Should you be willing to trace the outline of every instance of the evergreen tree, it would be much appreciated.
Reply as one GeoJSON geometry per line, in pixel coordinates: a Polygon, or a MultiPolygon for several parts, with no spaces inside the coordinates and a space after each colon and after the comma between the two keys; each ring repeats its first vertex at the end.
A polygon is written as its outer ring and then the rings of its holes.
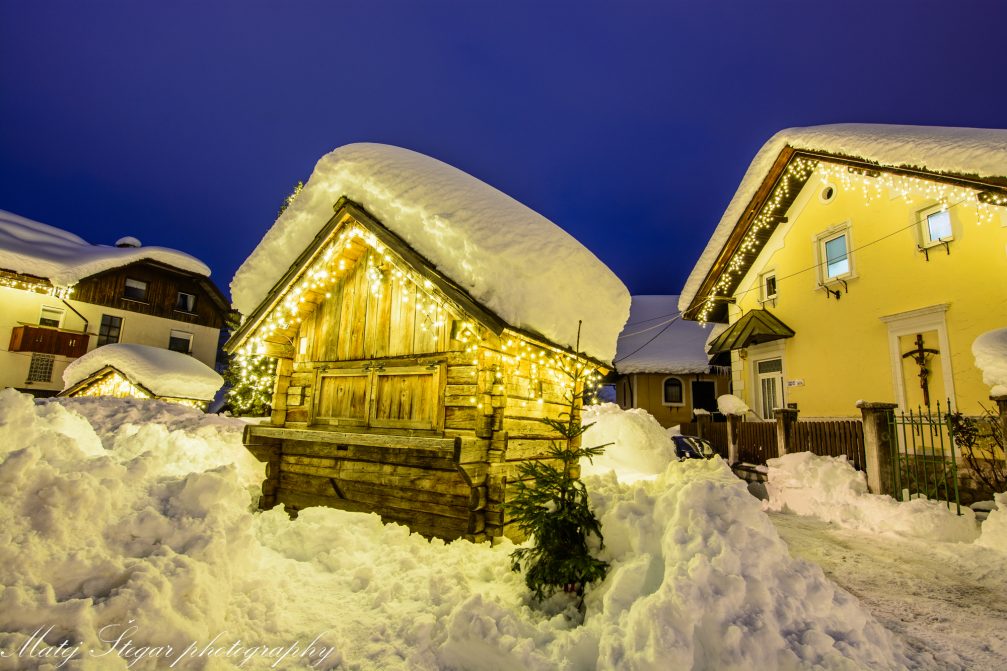
{"type": "Polygon", "coordinates": [[[247,355],[235,354],[231,356],[229,365],[223,375],[226,383],[230,385],[225,406],[232,414],[248,416],[265,416],[270,414],[273,390],[275,379],[276,359],[262,355],[247,355]]]}
{"type": "Polygon", "coordinates": [[[569,359],[563,364],[565,373],[572,383],[566,397],[568,407],[559,420],[550,418],[540,420],[554,429],[562,438],[551,442],[547,460],[523,462],[519,468],[521,479],[516,484],[516,496],[507,506],[519,528],[532,538],[532,546],[516,549],[511,555],[512,571],[525,571],[525,583],[540,601],[561,590],[582,596],[586,586],[605,577],[609,564],[593,556],[588,546],[589,537],[594,534],[603,548],[601,525],[590,506],[586,487],[579,477],[579,461],[584,457],[590,459],[601,454],[606,446],[579,447],[579,439],[589,426],[581,424],[580,407],[584,399],[594,391],[589,389],[591,374],[577,359],[569,359]]]}

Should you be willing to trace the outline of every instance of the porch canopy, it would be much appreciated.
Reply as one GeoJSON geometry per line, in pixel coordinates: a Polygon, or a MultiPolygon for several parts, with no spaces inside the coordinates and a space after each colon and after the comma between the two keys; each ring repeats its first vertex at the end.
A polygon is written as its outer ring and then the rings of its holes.
{"type": "Polygon", "coordinates": [[[766,309],[753,309],[745,314],[710,343],[708,353],[712,355],[748,347],[754,345],[794,336],[795,332],[766,309]]]}

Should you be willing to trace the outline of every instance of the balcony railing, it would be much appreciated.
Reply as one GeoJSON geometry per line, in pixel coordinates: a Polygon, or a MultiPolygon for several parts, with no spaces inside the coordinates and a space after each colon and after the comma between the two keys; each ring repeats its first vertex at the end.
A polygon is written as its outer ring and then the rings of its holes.
{"type": "Polygon", "coordinates": [[[9,347],[9,351],[16,352],[30,352],[52,354],[74,358],[79,357],[87,352],[90,334],[63,330],[57,328],[32,325],[23,325],[13,328],[9,347]]]}

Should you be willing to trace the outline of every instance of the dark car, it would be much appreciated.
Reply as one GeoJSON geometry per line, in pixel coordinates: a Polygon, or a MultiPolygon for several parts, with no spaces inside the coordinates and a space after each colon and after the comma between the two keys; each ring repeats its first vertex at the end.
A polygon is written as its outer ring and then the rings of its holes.
{"type": "Polygon", "coordinates": [[[676,456],[680,459],[709,459],[715,456],[715,452],[711,443],[705,439],[693,436],[679,435],[671,436],[675,446],[676,456]]]}

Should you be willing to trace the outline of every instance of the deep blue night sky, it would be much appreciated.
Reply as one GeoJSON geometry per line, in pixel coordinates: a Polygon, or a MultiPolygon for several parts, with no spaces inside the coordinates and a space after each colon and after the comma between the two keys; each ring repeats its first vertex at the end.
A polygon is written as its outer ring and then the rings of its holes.
{"type": "Polygon", "coordinates": [[[1004,28],[1007,10],[1000,2],[634,2],[333,2],[6,2],[0,5],[0,208],[75,232],[92,242],[110,244],[123,235],[188,251],[210,264],[222,289],[274,219],[281,201],[324,153],[341,144],[366,140],[400,145],[444,160],[495,186],[548,217],[579,239],[616,272],[634,293],[677,293],[756,151],[775,131],[790,126],[854,121],[1007,128],[1004,28]]]}

